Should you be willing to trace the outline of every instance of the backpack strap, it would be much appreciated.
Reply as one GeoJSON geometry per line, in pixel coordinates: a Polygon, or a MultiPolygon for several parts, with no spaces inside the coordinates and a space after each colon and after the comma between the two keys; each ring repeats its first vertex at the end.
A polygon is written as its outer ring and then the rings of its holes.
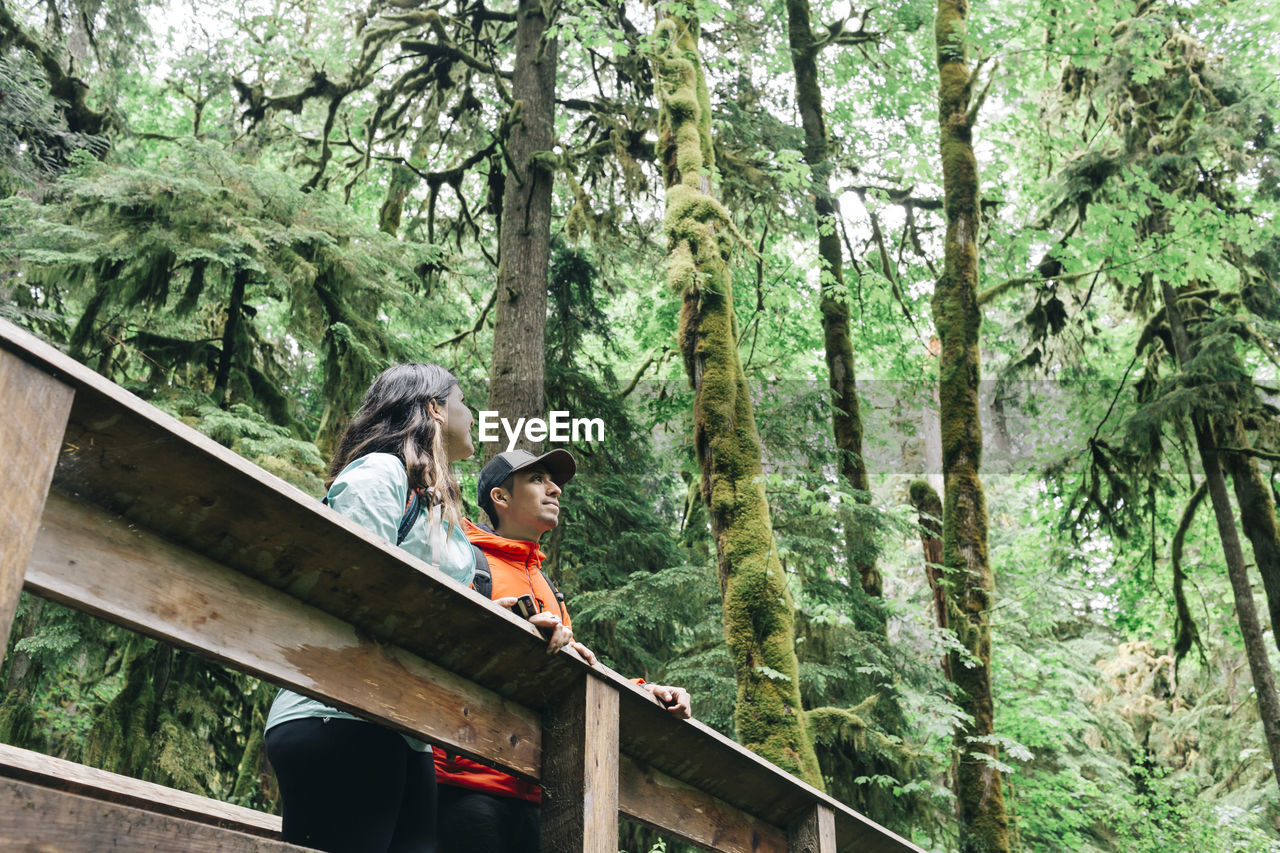
{"type": "Polygon", "coordinates": [[[478,546],[471,544],[475,573],[472,586],[474,590],[488,598],[492,598],[492,574],[487,558],[478,546]]]}
{"type": "MultiPolygon", "coordinates": [[[[411,490],[404,513],[399,522],[395,544],[399,546],[411,531],[421,513],[421,502],[416,491],[411,490]]],[[[327,494],[321,500],[322,504],[328,506],[327,494]]]]}
{"type": "Polygon", "coordinates": [[[550,576],[547,572],[542,572],[542,576],[547,583],[556,599],[563,610],[563,605],[565,598],[563,594],[552,580],[550,576]]]}
{"type": "Polygon", "coordinates": [[[416,490],[410,490],[410,497],[398,527],[396,542],[397,546],[401,545],[413,527],[421,513],[421,502],[416,490]]]}
{"type": "Polygon", "coordinates": [[[552,580],[548,573],[542,571],[542,576],[550,588],[556,600],[561,613],[561,618],[567,622],[568,618],[567,612],[565,608],[565,597],[552,580]]]}

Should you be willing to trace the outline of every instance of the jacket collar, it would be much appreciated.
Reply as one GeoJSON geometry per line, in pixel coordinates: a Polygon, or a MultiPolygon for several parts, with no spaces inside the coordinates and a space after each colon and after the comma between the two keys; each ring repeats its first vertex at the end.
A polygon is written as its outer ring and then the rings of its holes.
{"type": "Polygon", "coordinates": [[[475,524],[468,519],[464,519],[464,532],[469,540],[484,551],[496,553],[521,562],[527,562],[532,555],[535,564],[540,565],[545,558],[537,543],[525,540],[515,540],[499,536],[487,527],[475,524]]]}

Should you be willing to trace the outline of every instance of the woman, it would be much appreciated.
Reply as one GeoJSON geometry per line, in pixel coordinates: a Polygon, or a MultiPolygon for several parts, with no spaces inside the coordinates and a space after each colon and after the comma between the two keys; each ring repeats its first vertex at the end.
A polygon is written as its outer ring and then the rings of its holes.
{"type": "MultiPolygon", "coordinates": [[[[455,376],[440,366],[413,362],[392,367],[376,378],[342,437],[330,465],[327,500],[329,507],[427,562],[461,584],[470,585],[474,571],[473,553],[461,528],[460,493],[449,464],[473,455],[472,419],[455,376]]],[[[434,853],[436,829],[436,784],[430,746],[293,692],[281,689],[272,706],[266,725],[266,750],[279,782],[283,815],[283,841],[337,853],[434,853]]]]}

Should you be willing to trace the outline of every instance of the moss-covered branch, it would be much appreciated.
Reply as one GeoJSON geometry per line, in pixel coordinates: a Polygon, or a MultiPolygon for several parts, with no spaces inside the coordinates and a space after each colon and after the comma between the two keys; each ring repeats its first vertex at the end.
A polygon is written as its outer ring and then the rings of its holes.
{"type": "Polygon", "coordinates": [[[109,129],[112,124],[111,114],[108,110],[97,111],[88,106],[89,87],[83,80],[64,71],[55,54],[45,48],[14,19],[5,3],[0,3],[0,49],[15,45],[30,54],[40,65],[48,82],[50,94],[63,104],[68,129],[75,133],[98,135],[109,129]]]}

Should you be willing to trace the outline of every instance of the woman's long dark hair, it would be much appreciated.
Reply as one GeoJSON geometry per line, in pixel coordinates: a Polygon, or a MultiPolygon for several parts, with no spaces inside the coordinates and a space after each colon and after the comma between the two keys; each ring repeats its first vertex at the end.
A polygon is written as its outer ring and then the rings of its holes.
{"type": "Polygon", "coordinates": [[[330,487],[341,471],[357,458],[375,452],[389,453],[399,457],[406,467],[410,487],[442,504],[443,515],[454,524],[460,524],[461,494],[448,460],[441,431],[429,408],[432,403],[441,408],[458,380],[448,370],[436,364],[408,363],[391,367],[381,373],[366,392],[359,409],[342,435],[330,464],[326,488],[330,487]]]}

